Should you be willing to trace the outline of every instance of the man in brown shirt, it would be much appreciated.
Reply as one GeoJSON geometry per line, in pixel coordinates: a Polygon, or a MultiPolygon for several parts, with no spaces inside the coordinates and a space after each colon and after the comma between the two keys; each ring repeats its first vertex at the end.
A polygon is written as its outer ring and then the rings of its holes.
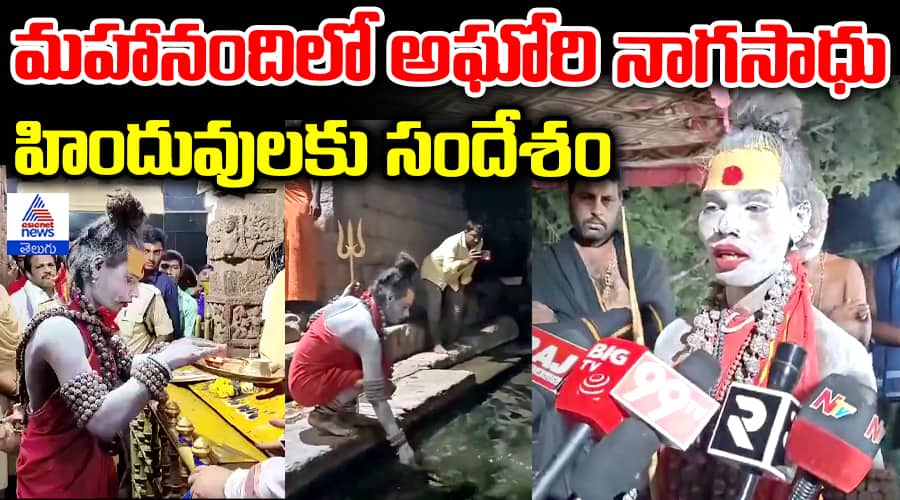
{"type": "Polygon", "coordinates": [[[822,251],[828,220],[828,200],[824,193],[815,185],[809,187],[809,197],[811,205],[811,214],[810,229],[797,246],[803,258],[811,287],[813,305],[844,330],[868,347],[871,334],[871,321],[864,277],[861,268],[855,261],[822,251]]]}
{"type": "Polygon", "coordinates": [[[172,322],[168,314],[161,292],[155,286],[145,283],[139,283],[138,296],[124,308],[120,310],[116,317],[116,322],[120,329],[119,334],[133,355],[141,354],[149,351],[151,346],[158,343],[172,341],[174,337],[174,330],[172,322]]]}

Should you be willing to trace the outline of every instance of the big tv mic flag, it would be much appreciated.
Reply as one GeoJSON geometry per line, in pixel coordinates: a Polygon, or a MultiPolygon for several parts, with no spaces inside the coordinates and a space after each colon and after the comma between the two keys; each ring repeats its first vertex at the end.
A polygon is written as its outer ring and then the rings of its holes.
{"type": "Polygon", "coordinates": [[[799,345],[785,342],[779,344],[769,367],[768,383],[766,389],[750,384],[734,383],[730,386],[708,447],[709,454],[737,464],[743,469],[742,485],[739,498],[744,500],[752,498],[760,474],[766,474],[781,480],[786,479],[786,473],[780,469],[785,465],[785,442],[792,422],[800,408],[799,402],[791,393],[799,380],[806,353],[799,345]]]}
{"type": "Polygon", "coordinates": [[[626,340],[615,338],[606,338],[598,342],[588,350],[564,379],[556,400],[556,411],[575,423],[570,436],[547,467],[539,474],[534,483],[532,498],[536,500],[545,498],[553,484],[593,436],[598,440],[622,423],[627,416],[610,397],[609,392],[619,381],[642,354],[648,352],[647,347],[626,340]]]}
{"type": "Polygon", "coordinates": [[[786,446],[787,458],[799,468],[801,472],[794,485],[791,500],[815,500],[824,482],[848,494],[855,490],[873,467],[873,459],[879,448],[879,444],[884,434],[882,421],[876,413],[877,395],[873,389],[846,375],[832,374],[823,380],[800,411],[792,427],[786,446]]]}

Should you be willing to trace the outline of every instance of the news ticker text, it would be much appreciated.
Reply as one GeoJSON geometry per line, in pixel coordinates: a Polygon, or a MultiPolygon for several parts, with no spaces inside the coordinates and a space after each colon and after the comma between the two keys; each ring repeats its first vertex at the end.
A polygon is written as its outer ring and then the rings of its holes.
{"type": "Polygon", "coordinates": [[[490,120],[471,120],[469,129],[430,131],[425,129],[421,121],[397,121],[384,133],[385,157],[370,162],[370,132],[350,125],[345,119],[303,124],[303,130],[252,132],[232,129],[230,120],[210,120],[206,129],[193,131],[170,130],[170,120],[152,120],[127,124],[127,130],[46,130],[40,121],[18,121],[16,127],[15,169],[21,177],[94,176],[109,178],[125,175],[137,176],[202,177],[225,189],[240,189],[252,186],[259,178],[286,179],[302,175],[320,178],[357,178],[369,173],[369,163],[386,166],[384,172],[388,178],[422,178],[432,176],[451,179],[473,176],[486,179],[509,178],[517,174],[520,164],[527,164],[531,175],[538,178],[556,180],[574,175],[586,178],[601,178],[610,172],[614,153],[614,137],[608,130],[575,128],[565,119],[544,121],[539,129],[525,134],[516,129],[522,114],[518,109],[499,109],[490,120]]]}

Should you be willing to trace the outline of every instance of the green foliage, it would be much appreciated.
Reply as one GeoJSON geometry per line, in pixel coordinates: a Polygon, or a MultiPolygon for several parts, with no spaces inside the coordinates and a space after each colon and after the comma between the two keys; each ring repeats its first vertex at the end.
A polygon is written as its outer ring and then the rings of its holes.
{"type": "Polygon", "coordinates": [[[900,162],[900,80],[893,80],[887,87],[879,90],[855,89],[847,100],[835,101],[823,89],[809,89],[798,93],[804,103],[804,122],[802,138],[807,147],[814,167],[817,182],[826,194],[833,195],[841,193],[856,197],[867,193],[871,183],[885,175],[894,176],[900,162]]]}
{"type": "MultiPolygon", "coordinates": [[[[876,91],[856,89],[845,101],[835,101],[822,89],[810,89],[797,92],[804,102],[804,124],[801,136],[808,149],[814,167],[817,183],[829,196],[841,193],[856,197],[867,193],[870,184],[886,175],[893,176],[900,165],[900,80],[894,80],[886,88],[876,91]]],[[[648,244],[658,249],[668,263],[679,314],[687,314],[694,310],[705,295],[708,277],[702,245],[697,233],[696,221],[700,208],[697,188],[690,186],[674,186],[667,188],[632,189],[626,204],[629,227],[633,244],[648,244]]],[[[532,204],[533,243],[535,248],[554,242],[570,225],[565,191],[535,191],[532,204]]]]}

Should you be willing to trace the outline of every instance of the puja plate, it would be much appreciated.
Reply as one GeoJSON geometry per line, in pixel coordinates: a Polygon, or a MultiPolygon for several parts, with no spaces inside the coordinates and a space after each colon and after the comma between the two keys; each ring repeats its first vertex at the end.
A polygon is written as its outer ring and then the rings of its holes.
{"type": "Polygon", "coordinates": [[[253,358],[206,357],[196,362],[194,366],[204,371],[221,377],[264,384],[276,384],[281,382],[283,378],[282,373],[272,374],[269,362],[263,359],[253,358]]]}
{"type": "MultiPolygon", "coordinates": [[[[171,385],[167,387],[168,396],[180,407],[180,414],[188,417],[195,429],[196,435],[202,437],[207,441],[216,460],[218,465],[233,469],[238,467],[247,468],[268,458],[266,454],[257,448],[253,442],[239,430],[223,422],[223,416],[191,391],[182,387],[171,385]]],[[[179,444],[178,452],[188,469],[193,470],[195,466],[190,447],[179,444]]],[[[178,443],[178,432],[174,427],[163,425],[165,430],[172,442],[178,443]]]]}
{"type": "Polygon", "coordinates": [[[275,389],[255,387],[252,393],[228,397],[221,397],[215,394],[210,388],[212,381],[190,384],[189,389],[212,408],[218,414],[250,440],[261,444],[277,442],[283,435],[284,430],[270,424],[271,419],[283,420],[285,416],[285,394],[278,394],[272,397],[270,393],[275,389]]]}
{"type": "Polygon", "coordinates": [[[205,372],[193,366],[184,366],[186,367],[179,368],[173,371],[173,375],[170,383],[191,383],[215,380],[216,375],[205,372]]]}

